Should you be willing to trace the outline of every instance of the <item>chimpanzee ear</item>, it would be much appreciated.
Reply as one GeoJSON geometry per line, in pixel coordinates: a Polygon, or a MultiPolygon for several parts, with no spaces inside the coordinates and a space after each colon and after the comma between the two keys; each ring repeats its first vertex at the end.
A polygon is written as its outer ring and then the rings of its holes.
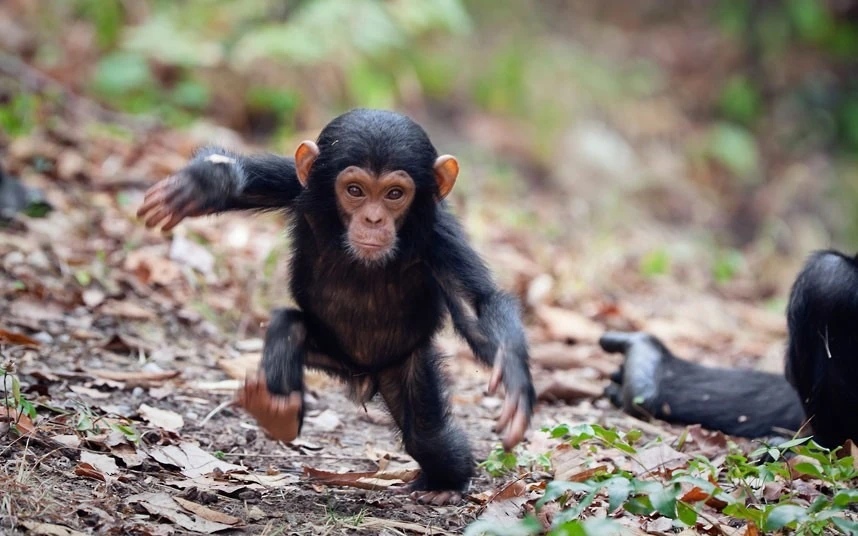
{"type": "Polygon", "coordinates": [[[295,157],[296,170],[299,181],[303,187],[307,187],[310,171],[312,166],[319,154],[319,149],[316,143],[312,141],[306,140],[301,143],[296,150],[295,157]]]}
{"type": "Polygon", "coordinates": [[[453,187],[457,178],[459,171],[459,165],[455,157],[451,155],[441,155],[436,160],[433,166],[433,170],[439,193],[439,201],[443,199],[449,194],[453,187]]]}

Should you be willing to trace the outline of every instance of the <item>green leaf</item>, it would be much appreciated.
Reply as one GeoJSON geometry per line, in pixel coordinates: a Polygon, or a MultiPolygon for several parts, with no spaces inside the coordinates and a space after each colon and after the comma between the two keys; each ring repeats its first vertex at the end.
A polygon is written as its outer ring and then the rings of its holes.
{"type": "Polygon", "coordinates": [[[791,523],[796,522],[803,521],[807,519],[806,509],[799,506],[789,504],[785,504],[776,507],[771,510],[766,517],[766,520],[763,526],[765,531],[773,531],[781,529],[791,523]]]}
{"type": "Polygon", "coordinates": [[[682,489],[677,485],[664,487],[658,491],[650,495],[650,499],[653,506],[658,512],[666,517],[673,519],[677,519],[677,498],[682,489]]]}
{"type": "Polygon", "coordinates": [[[142,55],[132,53],[122,52],[108,55],[103,57],[97,66],[93,81],[95,89],[104,94],[112,96],[121,96],[125,93],[152,85],[154,81],[148,63],[142,55]]]}
{"type": "Polygon", "coordinates": [[[572,520],[565,522],[548,532],[546,536],[606,536],[621,535],[626,533],[624,527],[612,519],[604,519],[572,520]]]}
{"type": "Polygon", "coordinates": [[[733,76],[722,89],[719,101],[719,107],[722,114],[728,119],[744,124],[749,124],[756,120],[759,115],[762,99],[759,92],[755,86],[746,76],[733,76]]]}
{"type": "Polygon", "coordinates": [[[563,511],[556,515],[553,522],[556,526],[567,521],[579,518],[584,511],[593,501],[602,487],[595,487],[582,499],[573,507],[563,511]]]}
{"type": "Polygon", "coordinates": [[[823,478],[822,474],[818,467],[811,463],[807,462],[801,462],[793,466],[794,470],[800,473],[809,475],[813,476],[817,478],[823,478]]]}
{"type": "Polygon", "coordinates": [[[644,276],[651,277],[667,274],[670,270],[670,258],[667,252],[662,249],[652,251],[643,256],[640,262],[640,271],[644,276]]]}
{"type": "Polygon", "coordinates": [[[793,439],[777,445],[778,448],[782,450],[790,449],[794,447],[798,446],[810,441],[811,437],[807,436],[793,439]]]}
{"type": "Polygon", "coordinates": [[[654,509],[648,495],[641,495],[639,496],[633,497],[626,502],[624,509],[628,512],[635,515],[649,515],[653,513],[654,509]]]}
{"type": "Polygon", "coordinates": [[[545,492],[540,500],[536,504],[537,509],[550,502],[570,492],[589,492],[593,489],[592,485],[585,483],[558,481],[552,481],[547,484],[545,492]]]}
{"type": "Polygon", "coordinates": [[[844,490],[841,490],[836,493],[833,499],[834,504],[840,507],[844,507],[852,503],[858,502],[858,489],[848,489],[844,490]]]}
{"type": "Polygon", "coordinates": [[[627,500],[632,491],[632,486],[630,482],[626,477],[613,477],[603,483],[608,494],[609,500],[608,512],[613,512],[627,500]]]}
{"type": "Polygon", "coordinates": [[[171,100],[178,105],[193,109],[202,109],[208,106],[211,97],[208,87],[200,83],[193,81],[183,81],[175,87],[171,94],[171,100]]]}
{"type": "Polygon", "coordinates": [[[846,534],[855,535],[853,534],[858,534],[858,522],[852,521],[844,518],[836,517],[831,519],[831,521],[835,526],[846,534]]]}
{"type": "Polygon", "coordinates": [[[749,131],[741,127],[727,123],[721,123],[712,129],[709,135],[707,153],[710,157],[738,177],[746,179],[752,179],[759,169],[759,152],[756,140],[749,131]]]}
{"type": "Polygon", "coordinates": [[[82,286],[88,286],[92,282],[92,278],[88,271],[83,270],[79,270],[75,272],[75,277],[78,283],[82,286]]]}
{"type": "Polygon", "coordinates": [[[697,522],[698,515],[695,509],[691,506],[679,500],[676,504],[678,518],[686,525],[693,528],[697,522]]]}
{"type": "Polygon", "coordinates": [[[528,536],[542,532],[542,524],[532,516],[528,516],[523,519],[511,524],[505,520],[479,520],[469,525],[465,530],[463,536],[480,536],[484,535],[499,536],[528,536]]]}

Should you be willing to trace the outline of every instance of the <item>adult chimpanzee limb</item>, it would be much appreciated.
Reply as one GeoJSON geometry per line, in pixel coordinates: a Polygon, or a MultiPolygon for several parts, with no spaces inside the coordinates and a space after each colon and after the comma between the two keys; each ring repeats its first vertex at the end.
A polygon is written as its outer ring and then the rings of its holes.
{"type": "Polygon", "coordinates": [[[753,437],[769,435],[777,428],[796,430],[803,427],[813,433],[817,442],[831,449],[858,435],[858,342],[858,260],[835,251],[821,251],[811,256],[793,285],[787,310],[788,344],[786,359],[786,377],[747,370],[708,368],[678,359],[654,337],[641,333],[608,333],[600,341],[606,351],[625,353],[626,358],[623,368],[615,375],[607,393],[615,404],[634,414],[646,414],[672,422],[700,424],[736,435],[753,437]]]}
{"type": "Polygon", "coordinates": [[[347,381],[356,399],[364,402],[379,391],[401,430],[407,451],[421,464],[422,474],[415,486],[421,500],[438,504],[459,498],[473,472],[473,459],[465,436],[451,420],[433,339],[449,310],[456,330],[463,335],[481,361],[495,366],[489,390],[505,385],[505,401],[496,429],[504,433],[504,445],[509,449],[523,438],[532,413],[534,396],[528,364],[527,347],[515,299],[497,289],[487,268],[465,239],[463,231],[442,201],[454,185],[459,169],[455,157],[438,154],[423,129],[407,117],[389,111],[355,110],[332,120],[315,141],[301,142],[293,160],[274,156],[245,157],[217,149],[204,150],[183,171],[150,189],[139,212],[149,226],[173,227],[185,217],[237,209],[290,209],[292,244],[290,289],[299,309],[275,311],[266,336],[261,377],[248,379],[238,399],[269,433],[288,442],[300,431],[303,367],[319,368],[347,381]]]}
{"type": "Polygon", "coordinates": [[[798,392],[817,442],[828,447],[836,447],[848,439],[858,440],[858,263],[856,259],[835,251],[823,251],[812,254],[792,288],[787,314],[789,338],[786,360],[786,376],[798,392]]]}
{"type": "Polygon", "coordinates": [[[600,344],[606,351],[626,354],[622,369],[614,375],[606,393],[613,403],[628,413],[641,418],[656,418],[679,424],[700,424],[707,428],[743,437],[758,437],[799,430],[803,421],[803,414],[800,402],[794,391],[783,376],[751,370],[706,367],[677,358],[656,337],[643,333],[628,333],[608,332],[600,340],[600,344]]]}

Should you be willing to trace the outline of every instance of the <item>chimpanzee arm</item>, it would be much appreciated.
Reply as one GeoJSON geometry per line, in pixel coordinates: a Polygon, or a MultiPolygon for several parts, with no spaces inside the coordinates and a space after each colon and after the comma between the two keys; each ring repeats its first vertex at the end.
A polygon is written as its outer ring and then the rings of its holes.
{"type": "Polygon", "coordinates": [[[497,288],[488,269],[477,254],[466,241],[464,232],[454,217],[442,207],[439,211],[428,262],[445,296],[455,330],[464,337],[477,358],[494,369],[488,390],[493,393],[502,381],[505,388],[505,401],[496,431],[506,431],[503,443],[506,448],[511,448],[522,439],[531,418],[535,396],[528,364],[529,360],[527,344],[520,316],[519,306],[515,298],[497,288]]]}
{"type": "Polygon", "coordinates": [[[187,166],[174,175],[158,183],[147,191],[142,207],[138,210],[138,216],[144,218],[147,226],[152,227],[163,221],[163,231],[169,231],[184,218],[212,214],[234,210],[271,210],[288,208],[302,190],[296,174],[294,159],[270,154],[243,156],[218,147],[208,147],[199,151],[187,166]]]}

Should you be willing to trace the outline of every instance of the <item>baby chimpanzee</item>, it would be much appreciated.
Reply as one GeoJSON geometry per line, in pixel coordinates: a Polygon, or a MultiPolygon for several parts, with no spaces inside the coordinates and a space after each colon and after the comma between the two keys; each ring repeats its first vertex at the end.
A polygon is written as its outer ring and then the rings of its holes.
{"type": "Polygon", "coordinates": [[[527,347],[516,299],[497,289],[486,266],[467,242],[460,225],[444,204],[460,170],[455,157],[439,155],[423,129],[408,117],[388,111],[355,110],[335,118],[322,131],[317,141],[303,141],[292,159],[273,155],[243,156],[217,148],[205,148],[182,171],[150,188],[139,213],[150,227],[163,223],[167,231],[187,217],[237,210],[290,210],[292,235],[291,292],[299,308],[274,310],[266,336],[260,378],[248,380],[238,399],[271,435],[287,442],[298,434],[302,418],[303,367],[323,370],[346,381],[359,402],[380,394],[401,432],[406,450],[421,465],[421,476],[413,486],[418,499],[437,504],[458,501],[473,472],[474,463],[466,435],[451,421],[438,350],[433,341],[448,310],[455,327],[481,361],[494,367],[489,390],[505,385],[505,401],[496,429],[506,431],[503,443],[509,449],[522,439],[530,421],[534,400],[527,347]]]}

